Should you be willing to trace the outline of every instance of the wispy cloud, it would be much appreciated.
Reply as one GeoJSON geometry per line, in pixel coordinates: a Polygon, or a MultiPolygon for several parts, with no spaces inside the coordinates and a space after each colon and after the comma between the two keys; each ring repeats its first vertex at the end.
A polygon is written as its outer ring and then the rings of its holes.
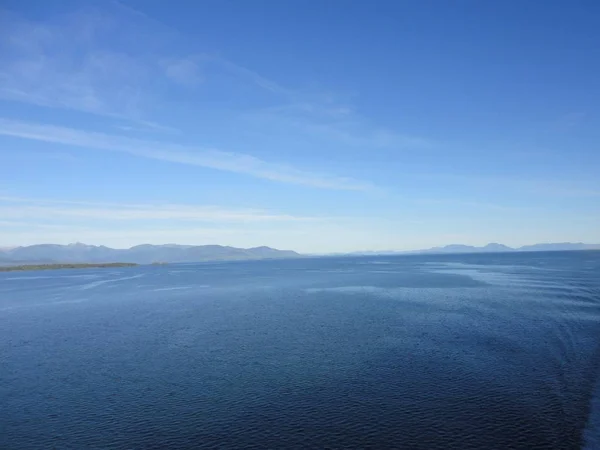
{"type": "Polygon", "coordinates": [[[285,87],[276,82],[265,77],[254,71],[221,57],[205,55],[204,60],[213,64],[220,66],[228,71],[237,75],[242,78],[251,82],[257,86],[272,93],[282,95],[289,98],[293,98],[297,97],[297,93],[293,90],[285,87]]]}
{"type": "Polygon", "coordinates": [[[76,230],[78,229],[83,230],[87,228],[74,225],[66,225],[26,221],[4,220],[0,220],[0,226],[6,229],[17,228],[20,230],[26,230],[26,231],[34,229],[35,230],[39,229],[44,230],[76,230]]]}
{"type": "Polygon", "coordinates": [[[0,68],[0,99],[23,102],[46,107],[67,109],[133,121],[142,126],[158,130],[172,130],[146,118],[146,112],[151,106],[153,96],[151,86],[156,86],[157,81],[189,84],[193,77],[193,68],[183,60],[174,59],[165,66],[154,56],[145,52],[133,52],[125,45],[133,41],[131,36],[135,34],[147,41],[152,41],[131,17],[122,17],[123,11],[88,9],[58,16],[47,22],[32,22],[0,9],[0,25],[6,38],[0,46],[0,56],[3,62],[0,68]]]}
{"type": "MultiPolygon", "coordinates": [[[[234,86],[250,86],[264,92],[266,96],[254,110],[255,116],[267,122],[267,130],[274,124],[286,123],[296,133],[313,136],[345,145],[377,147],[423,148],[432,145],[431,140],[376,126],[357,112],[354,106],[339,100],[330,91],[286,85],[252,68],[245,67],[220,55],[189,45],[189,40],[179,32],[119,2],[114,2],[98,8],[89,7],[42,22],[32,21],[0,10],[0,27],[7,38],[0,45],[0,99],[23,102],[46,107],[67,109],[134,122],[139,126],[161,131],[174,131],[171,127],[155,122],[157,107],[174,86],[189,89],[206,84],[206,90],[218,85],[224,96],[230,91],[224,83],[234,86]],[[179,48],[188,48],[189,53],[182,52],[179,48]]],[[[253,107],[244,108],[245,114],[253,107]]]]}
{"type": "MultiPolygon", "coordinates": [[[[584,181],[576,182],[572,180],[560,179],[555,176],[544,178],[531,176],[489,175],[485,176],[473,174],[429,173],[413,174],[416,178],[433,182],[453,188],[457,186],[468,187],[476,186],[480,190],[488,192],[513,193],[519,193],[521,198],[528,194],[555,200],[567,200],[577,198],[587,198],[600,197],[600,186],[597,182],[584,184],[584,181]]],[[[536,206],[527,205],[528,210],[536,206]]]]}
{"type": "Polygon", "coordinates": [[[523,213],[536,208],[500,204],[489,201],[474,201],[466,200],[463,198],[417,198],[419,197],[410,200],[418,204],[440,207],[449,207],[454,209],[461,208],[464,215],[466,211],[471,211],[476,212],[481,211],[503,213],[523,213]]]}
{"type": "Polygon", "coordinates": [[[33,161],[40,161],[42,164],[47,161],[57,161],[65,164],[72,165],[83,160],[79,155],[75,155],[74,152],[58,151],[37,151],[25,149],[13,153],[9,156],[12,160],[21,164],[29,164],[33,161]]]}
{"type": "Polygon", "coordinates": [[[175,204],[131,204],[87,202],[0,196],[0,215],[3,219],[20,220],[36,220],[35,224],[40,225],[39,221],[68,220],[137,221],[159,220],[205,222],[245,223],[252,222],[301,222],[321,220],[317,218],[273,213],[256,209],[233,209],[214,206],[175,204]]]}
{"type": "Polygon", "coordinates": [[[319,96],[299,94],[288,96],[289,102],[244,113],[246,117],[255,122],[261,122],[270,127],[284,127],[295,133],[347,146],[370,148],[425,149],[434,147],[437,143],[431,139],[399,132],[388,128],[377,126],[357,112],[354,107],[347,103],[341,102],[326,101],[319,96]]]}
{"type": "Polygon", "coordinates": [[[200,72],[200,67],[193,58],[181,58],[177,59],[169,59],[162,62],[167,77],[175,82],[188,87],[192,87],[197,85],[203,81],[203,78],[200,72]]]}
{"type": "Polygon", "coordinates": [[[402,134],[391,130],[366,125],[355,117],[345,117],[329,122],[318,121],[313,118],[290,117],[284,119],[280,116],[278,117],[271,117],[272,120],[287,120],[288,124],[302,132],[342,144],[358,147],[373,148],[377,148],[422,149],[431,147],[434,145],[433,141],[419,137],[402,134]]]}
{"type": "Polygon", "coordinates": [[[244,174],[273,181],[303,185],[318,188],[345,190],[369,190],[373,186],[352,179],[319,174],[296,169],[292,167],[268,162],[246,154],[227,152],[211,149],[194,148],[156,141],[148,141],[101,133],[84,131],[68,128],[0,119],[0,134],[27,139],[109,151],[122,152],[141,157],[244,174]]]}
{"type": "Polygon", "coordinates": [[[355,107],[348,103],[337,100],[335,95],[317,90],[293,88],[284,85],[248,68],[239,65],[220,56],[202,55],[196,58],[206,67],[207,72],[220,71],[224,70],[238,78],[240,82],[249,83],[273,95],[276,100],[274,105],[261,108],[245,113],[245,117],[266,122],[268,127],[284,125],[298,133],[318,137],[344,145],[378,148],[414,148],[421,149],[433,147],[436,143],[431,139],[411,135],[375,125],[356,111],[355,107]]]}

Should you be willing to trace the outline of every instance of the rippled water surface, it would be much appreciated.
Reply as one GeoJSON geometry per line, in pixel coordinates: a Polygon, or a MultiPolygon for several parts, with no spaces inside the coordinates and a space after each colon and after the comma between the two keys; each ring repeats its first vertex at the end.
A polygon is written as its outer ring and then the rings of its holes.
{"type": "Polygon", "coordinates": [[[600,251],[513,254],[331,258],[136,267],[132,268],[0,273],[0,449],[260,448],[389,448],[440,449],[503,448],[544,449],[599,448],[600,408],[600,251]]]}

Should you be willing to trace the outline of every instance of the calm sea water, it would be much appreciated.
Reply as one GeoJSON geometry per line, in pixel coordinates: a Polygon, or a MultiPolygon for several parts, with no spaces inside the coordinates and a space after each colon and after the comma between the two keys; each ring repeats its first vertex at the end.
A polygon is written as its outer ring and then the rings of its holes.
{"type": "Polygon", "coordinates": [[[0,273],[0,449],[296,448],[451,449],[497,448],[554,449],[599,448],[600,402],[600,251],[512,254],[334,258],[176,265],[113,269],[0,273]]]}

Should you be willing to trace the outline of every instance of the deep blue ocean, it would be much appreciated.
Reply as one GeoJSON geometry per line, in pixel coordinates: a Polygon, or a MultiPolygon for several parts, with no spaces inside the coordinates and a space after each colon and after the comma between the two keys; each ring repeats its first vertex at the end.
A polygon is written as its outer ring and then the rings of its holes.
{"type": "Polygon", "coordinates": [[[504,254],[352,257],[143,266],[131,268],[0,273],[0,449],[163,449],[167,448],[372,449],[600,449],[600,251],[504,254]]]}

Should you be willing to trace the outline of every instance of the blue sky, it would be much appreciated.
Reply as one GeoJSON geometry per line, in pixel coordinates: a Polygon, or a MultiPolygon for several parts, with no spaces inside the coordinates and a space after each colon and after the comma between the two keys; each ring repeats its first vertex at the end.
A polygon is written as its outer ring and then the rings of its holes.
{"type": "Polygon", "coordinates": [[[600,4],[594,1],[418,1],[186,1],[176,2],[129,0],[106,2],[4,0],[0,14],[0,246],[75,242],[125,247],[142,243],[222,244],[246,247],[264,245],[318,253],[358,250],[405,250],[455,243],[480,245],[493,241],[514,245],[555,241],[600,242],[600,30],[597,26],[600,4]]]}

